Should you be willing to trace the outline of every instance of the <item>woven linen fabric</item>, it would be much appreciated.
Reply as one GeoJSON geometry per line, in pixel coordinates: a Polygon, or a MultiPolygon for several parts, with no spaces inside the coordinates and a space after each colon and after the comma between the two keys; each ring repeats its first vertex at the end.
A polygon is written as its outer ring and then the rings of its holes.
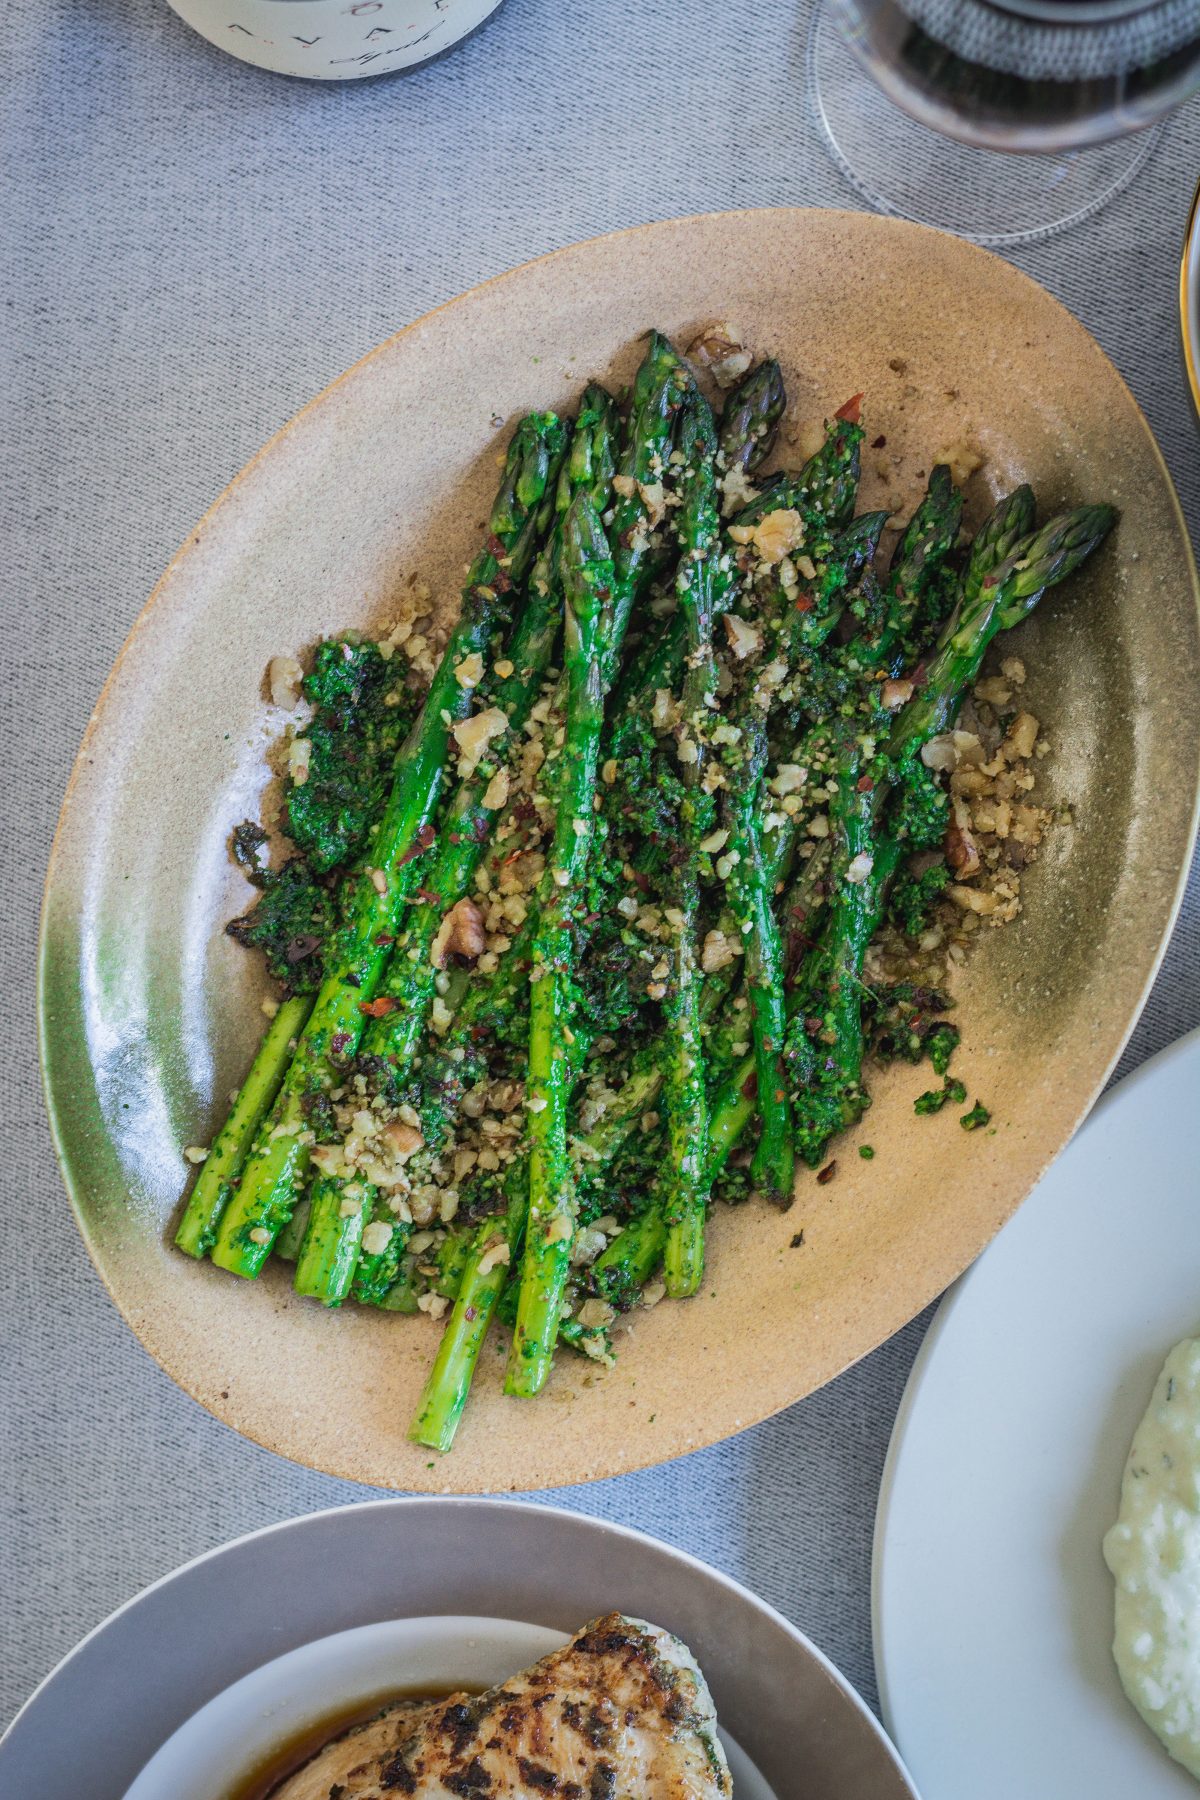
{"type": "MultiPolygon", "coordinates": [[[[11,0],[4,13],[2,463],[0,730],[4,735],[0,1210],[4,1296],[0,1317],[0,1718],[92,1626],[146,1583],[229,1537],[298,1513],[368,1498],[368,1491],[293,1467],[233,1435],[177,1390],[142,1351],[111,1305],[71,1223],[42,1110],[33,1037],[35,932],[42,875],[71,760],[104,677],[156,577],[192,524],[257,447],[308,398],[384,336],[464,288],[552,247],[648,219],[752,204],[858,205],[827,155],[805,103],[804,60],[810,7],[791,0],[683,0],[651,8],[636,0],[511,0],[480,34],[444,60],[403,79],[321,87],[257,72],[211,49],[158,0],[11,0]]],[[[546,1497],[657,1534],[739,1577],[811,1634],[874,1703],[869,1621],[870,1540],[878,1483],[895,1410],[928,1315],[815,1397],[737,1439],[663,1468],[546,1497]]],[[[1090,223],[1014,257],[1083,319],[1130,381],[1163,447],[1194,529],[1200,522],[1195,426],[1177,352],[1177,252],[1200,156],[1200,108],[1176,116],[1136,184],[1090,223]]],[[[1124,1071],[1200,1022],[1200,884],[1194,881],[1159,980],[1121,1066],[1124,1071]]]]}

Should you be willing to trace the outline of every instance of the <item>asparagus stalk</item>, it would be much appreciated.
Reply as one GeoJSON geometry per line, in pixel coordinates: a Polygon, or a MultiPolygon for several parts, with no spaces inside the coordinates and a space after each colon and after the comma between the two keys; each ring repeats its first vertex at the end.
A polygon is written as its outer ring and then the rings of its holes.
{"type": "MultiPolygon", "coordinates": [[[[928,740],[953,725],[964,698],[976,680],[991,642],[1000,631],[1012,629],[1032,611],[1046,590],[1062,581],[1092,553],[1116,523],[1116,512],[1108,504],[1077,508],[1051,519],[1041,530],[1024,537],[983,575],[969,571],[958,611],[928,668],[921,688],[901,711],[891,731],[888,748],[891,759],[912,758],[928,740]]],[[[1007,531],[995,531],[995,513],[987,526],[994,556],[1007,539],[1007,531]]],[[[1022,510],[1017,492],[996,510],[1022,510]]]]}
{"type": "Polygon", "coordinates": [[[629,1310],[663,1258],[667,1229],[662,1207],[656,1200],[641,1214],[629,1222],[601,1253],[592,1267],[591,1282],[597,1294],[620,1312],[629,1310]]]}
{"type": "Polygon", "coordinates": [[[430,1374],[409,1431],[411,1441],[442,1452],[450,1450],[466,1402],[477,1361],[510,1270],[519,1256],[529,1204],[528,1161],[522,1158],[515,1160],[505,1184],[505,1211],[500,1217],[483,1220],[472,1232],[454,1304],[447,1320],[430,1374]]]}
{"type": "Polygon", "coordinates": [[[789,1043],[799,1076],[795,1106],[796,1147],[809,1166],[818,1167],[831,1136],[857,1121],[870,1101],[863,1088],[862,973],[867,950],[879,927],[887,891],[903,849],[896,838],[878,834],[873,789],[858,743],[851,740],[839,761],[836,793],[829,810],[835,841],[829,913],[822,939],[807,961],[791,1010],[796,1029],[789,1043]]]}
{"type": "MultiPolygon", "coordinates": [[[[358,1065],[377,1083],[393,1090],[405,1079],[427,1024],[436,989],[435,943],[446,911],[469,891],[501,803],[492,785],[535,702],[561,628],[561,596],[558,570],[563,519],[576,493],[587,492],[597,507],[606,504],[614,466],[615,405],[604,389],[593,383],[585,393],[555,491],[556,524],[538,557],[529,582],[528,595],[506,654],[510,669],[487,699],[508,717],[508,728],[489,744],[487,757],[461,781],[443,822],[435,852],[374,1001],[375,1015],[364,1036],[358,1065]]],[[[385,1251],[376,1251],[369,1278],[372,1289],[386,1287],[401,1255],[405,1235],[368,1183],[321,1176],[313,1185],[307,1230],[293,1280],[297,1291],[335,1307],[347,1297],[357,1268],[363,1231],[374,1214],[393,1226],[385,1251]]]]}
{"type": "Polygon", "coordinates": [[[783,1066],[785,1019],[783,943],[773,908],[774,889],[767,872],[761,821],[761,802],[767,755],[766,719],[762,715],[745,717],[740,748],[744,751],[727,813],[732,825],[725,853],[733,862],[728,889],[734,916],[745,947],[745,987],[749,1000],[761,1131],[752,1169],[754,1183],[772,1204],[783,1207],[790,1203],[793,1180],[791,1112],[783,1066]]]}
{"type": "Polygon", "coordinates": [[[735,470],[747,475],[754,473],[770,452],[786,405],[786,395],[779,363],[770,359],[757,364],[728,392],[721,415],[717,458],[718,466],[726,475],[735,470]]]}
{"type": "Polygon", "coordinates": [[[176,1246],[195,1258],[203,1258],[212,1246],[252,1142],[283,1081],[297,1039],[314,1005],[312,995],[298,995],[285,998],[274,1016],[230,1112],[211,1147],[189,1197],[175,1237],[176,1246]]]}
{"type": "Polygon", "coordinates": [[[310,1206],[310,1199],[306,1196],[298,1202],[291,1218],[278,1235],[273,1252],[280,1260],[294,1264],[299,1255],[307,1226],[310,1206]]]}
{"type": "Polygon", "coordinates": [[[861,395],[857,395],[838,410],[828,425],[825,443],[797,474],[781,473],[767,481],[753,507],[746,509],[752,520],[778,509],[795,509],[819,515],[832,531],[845,527],[852,517],[860,477],[862,430],[860,419],[861,395]]]}
{"type": "MultiPolygon", "coordinates": [[[[930,474],[926,493],[898,542],[885,585],[884,602],[877,636],[867,639],[857,665],[862,674],[893,669],[908,632],[920,610],[929,589],[939,577],[958,538],[964,498],[953,483],[949,468],[939,463],[930,474]]],[[[972,550],[972,565],[980,563],[986,552],[978,538],[972,550]]],[[[1032,494],[1025,488],[1031,506],[1026,531],[1032,523],[1032,494]]]]}
{"type": "Polygon", "coordinates": [[[529,1212],[516,1325],[506,1375],[505,1392],[523,1397],[538,1393],[549,1373],[569,1261],[575,1211],[575,1192],[567,1141],[567,1108],[570,1091],[575,944],[574,917],[596,827],[593,806],[604,704],[605,627],[613,628],[613,561],[600,519],[584,496],[579,496],[566,519],[561,566],[564,597],[564,662],[568,685],[564,743],[559,770],[554,840],[537,899],[538,923],[531,983],[528,1094],[530,1150],[529,1212]]]}
{"type": "Polygon", "coordinates": [[[938,644],[944,643],[956,626],[963,608],[972,609],[977,605],[984,581],[1007,560],[1020,541],[1032,533],[1035,526],[1035,502],[1033,492],[1027,483],[1021,485],[997,503],[974,537],[963,583],[960,606],[942,634],[938,644]]]}
{"type": "Polygon", "coordinates": [[[613,563],[613,581],[607,609],[601,654],[601,692],[607,695],[615,678],[633,605],[652,572],[653,531],[659,511],[657,500],[674,432],[676,418],[689,386],[687,371],[666,338],[654,330],[634,381],[625,449],[614,485],[618,495],[609,529],[613,563]]]}
{"type": "Polygon", "coordinates": [[[257,1276],[282,1225],[290,1218],[310,1155],[309,1111],[314,1097],[326,1094],[356,1050],[366,1021],[361,1007],[374,996],[401,908],[416,879],[418,861],[434,840],[432,819],[441,790],[451,731],[471,710],[471,681],[459,676],[488,654],[508,612],[513,584],[525,580],[542,528],[542,505],[563,455],[565,430],[554,414],[535,414],[522,421],[510,443],[501,484],[490,518],[487,545],[472,565],[464,591],[462,610],[417,721],[398,756],[391,795],[370,846],[371,864],[357,873],[349,889],[346,926],[276,1102],[257,1135],[238,1189],[222,1218],[212,1256],[219,1265],[245,1277],[257,1276]]]}
{"type": "Polygon", "coordinates": [[[681,554],[675,594],[688,632],[678,751],[683,771],[684,799],[679,855],[668,886],[674,890],[666,916],[672,923],[671,969],[666,998],[665,1097],[671,1172],[665,1204],[667,1231],[665,1267],[668,1292],[679,1297],[694,1293],[702,1280],[704,1196],[701,1186],[707,1143],[707,1101],[703,1062],[698,941],[701,845],[712,819],[712,799],[703,784],[716,679],[713,639],[713,594],[719,523],[716,501],[716,434],[710,407],[696,392],[684,414],[678,447],[684,459],[678,530],[681,554]]]}
{"type": "Polygon", "coordinates": [[[363,1234],[370,1220],[375,1201],[375,1189],[365,1181],[347,1181],[336,1175],[317,1175],[308,1192],[308,1212],[305,1232],[295,1263],[293,1286],[299,1294],[318,1299],[327,1306],[339,1306],[349,1293],[360,1252],[363,1234]]]}

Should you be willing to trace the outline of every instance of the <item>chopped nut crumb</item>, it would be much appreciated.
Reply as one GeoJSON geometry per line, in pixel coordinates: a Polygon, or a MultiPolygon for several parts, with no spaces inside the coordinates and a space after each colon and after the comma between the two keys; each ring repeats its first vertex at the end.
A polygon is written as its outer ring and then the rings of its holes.
{"type": "Polygon", "coordinates": [[[298,702],[303,674],[300,663],[292,656],[277,656],[268,664],[268,684],[272,703],[281,709],[293,710],[298,702]]]}
{"type": "Polygon", "coordinates": [[[451,956],[456,956],[472,963],[487,948],[483,916],[477,903],[468,897],[463,897],[444,915],[430,949],[430,960],[433,967],[444,970],[451,956]]]}
{"type": "Polygon", "coordinates": [[[758,654],[762,648],[762,634],[755,626],[731,612],[724,615],[723,624],[730,650],[736,659],[741,661],[758,654]]]}
{"type": "Polygon", "coordinates": [[[304,786],[308,779],[311,751],[311,740],[305,737],[292,738],[288,746],[287,757],[288,775],[296,787],[304,786]]]}
{"type": "Polygon", "coordinates": [[[753,353],[741,344],[734,329],[725,321],[709,325],[693,340],[686,353],[688,358],[709,371],[719,388],[725,389],[733,386],[750,367],[753,360],[753,353]]]}

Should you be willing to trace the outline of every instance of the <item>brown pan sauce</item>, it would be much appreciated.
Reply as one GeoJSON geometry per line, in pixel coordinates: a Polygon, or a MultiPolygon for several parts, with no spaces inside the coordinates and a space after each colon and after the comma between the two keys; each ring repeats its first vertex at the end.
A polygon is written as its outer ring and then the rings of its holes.
{"type": "Polygon", "coordinates": [[[221,1796],[219,1800],[270,1800],[281,1784],[332,1741],[355,1726],[366,1723],[385,1708],[404,1700],[434,1701],[446,1698],[453,1693],[472,1693],[480,1690],[457,1682],[432,1689],[426,1685],[411,1689],[390,1689],[371,1698],[326,1714],[283,1739],[242,1778],[221,1796]]]}

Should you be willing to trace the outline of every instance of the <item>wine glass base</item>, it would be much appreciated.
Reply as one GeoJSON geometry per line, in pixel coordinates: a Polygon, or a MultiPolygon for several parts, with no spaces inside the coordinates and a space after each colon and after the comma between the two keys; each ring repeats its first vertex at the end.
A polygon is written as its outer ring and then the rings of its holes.
{"type": "Polygon", "coordinates": [[[827,6],[818,4],[808,46],[809,99],[836,165],[860,194],[878,211],[945,229],[986,246],[1013,246],[1051,236],[1091,216],[1128,185],[1154,151],[1162,126],[1076,152],[1024,153],[975,148],[941,134],[909,117],[883,93],[847,43],[827,6]]]}

